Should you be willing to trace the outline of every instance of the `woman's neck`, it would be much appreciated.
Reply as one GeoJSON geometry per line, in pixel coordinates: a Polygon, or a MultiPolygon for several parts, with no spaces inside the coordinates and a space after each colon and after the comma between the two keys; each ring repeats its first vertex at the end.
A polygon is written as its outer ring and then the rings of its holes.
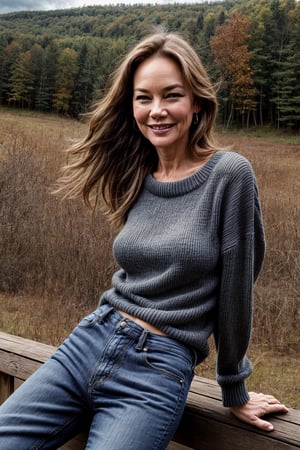
{"type": "Polygon", "coordinates": [[[162,182],[166,182],[177,181],[188,177],[192,175],[196,172],[208,161],[209,157],[205,156],[205,157],[191,154],[179,155],[177,154],[173,156],[169,154],[165,154],[162,152],[158,152],[159,160],[157,170],[153,173],[153,177],[157,180],[162,182]]]}

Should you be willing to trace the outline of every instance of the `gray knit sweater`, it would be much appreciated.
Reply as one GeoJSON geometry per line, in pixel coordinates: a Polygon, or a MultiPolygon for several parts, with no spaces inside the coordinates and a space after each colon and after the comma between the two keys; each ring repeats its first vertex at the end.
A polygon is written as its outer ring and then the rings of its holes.
{"type": "Polygon", "coordinates": [[[246,403],[249,398],[244,381],[251,372],[251,365],[246,355],[251,329],[253,284],[261,268],[265,247],[264,235],[255,177],[248,161],[236,153],[219,151],[195,174],[183,180],[172,182],[159,182],[150,175],[145,179],[144,186],[136,202],[130,211],[125,225],[114,241],[114,255],[121,268],[113,275],[113,288],[102,294],[101,303],[107,303],[149,323],[176,339],[196,349],[199,363],[208,355],[208,337],[214,333],[217,351],[217,380],[222,389],[224,406],[232,406],[246,403]]]}

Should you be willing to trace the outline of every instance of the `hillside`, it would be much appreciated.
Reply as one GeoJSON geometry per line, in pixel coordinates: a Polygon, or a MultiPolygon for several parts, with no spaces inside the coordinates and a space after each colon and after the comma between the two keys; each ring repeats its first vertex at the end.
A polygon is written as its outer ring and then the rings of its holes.
{"type": "Polygon", "coordinates": [[[7,32],[17,35],[40,36],[46,35],[53,38],[76,37],[88,36],[114,38],[125,36],[138,38],[145,33],[145,28],[162,23],[172,29],[182,28],[187,29],[199,16],[214,13],[223,7],[221,2],[213,5],[205,4],[193,4],[141,5],[131,6],[127,5],[111,6],[100,6],[77,8],[67,10],[45,11],[29,11],[0,15],[0,33],[7,32]]]}
{"type": "Polygon", "coordinates": [[[150,31],[155,26],[162,26],[170,31],[178,31],[191,42],[202,59],[213,81],[224,80],[219,89],[220,109],[220,120],[227,126],[232,124],[242,126],[270,124],[277,128],[282,127],[300,131],[300,3],[293,0],[226,0],[221,2],[192,4],[93,6],[66,10],[20,12],[0,15],[0,105],[56,112],[74,116],[86,111],[91,103],[101,95],[109,76],[124,53],[139,39],[150,31]]]}
{"type": "MultiPolygon", "coordinates": [[[[127,5],[111,6],[101,6],[77,8],[67,10],[45,11],[41,12],[36,11],[12,13],[0,16],[0,35],[9,35],[15,38],[22,36],[35,42],[43,44],[44,40],[54,39],[64,45],[78,45],[84,39],[110,39],[116,40],[121,38],[131,44],[152,30],[153,26],[161,25],[171,31],[179,30],[188,37],[199,34],[204,25],[204,18],[209,15],[218,16],[224,8],[224,4],[220,2],[213,5],[205,4],[178,4],[156,5],[141,5],[131,6],[127,5]]],[[[208,29],[205,33],[210,33],[208,29]]]]}

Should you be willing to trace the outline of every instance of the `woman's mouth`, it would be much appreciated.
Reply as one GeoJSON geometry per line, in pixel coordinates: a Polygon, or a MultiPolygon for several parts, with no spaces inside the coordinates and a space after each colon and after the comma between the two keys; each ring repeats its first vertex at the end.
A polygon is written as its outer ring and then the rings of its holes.
{"type": "Polygon", "coordinates": [[[168,130],[173,127],[173,124],[164,124],[160,125],[148,125],[149,128],[156,132],[160,132],[168,130]]]}

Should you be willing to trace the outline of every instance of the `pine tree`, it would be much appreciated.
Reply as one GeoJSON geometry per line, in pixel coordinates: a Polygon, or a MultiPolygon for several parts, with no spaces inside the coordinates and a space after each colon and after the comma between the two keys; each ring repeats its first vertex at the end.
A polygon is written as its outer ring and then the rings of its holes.
{"type": "Polygon", "coordinates": [[[56,44],[52,41],[50,41],[45,49],[44,48],[43,55],[40,76],[38,83],[38,90],[36,95],[35,106],[38,109],[42,111],[51,111],[52,109],[53,96],[55,92],[57,72],[57,66],[58,50],[56,44]]]}
{"type": "Polygon", "coordinates": [[[22,108],[26,107],[29,108],[32,106],[32,95],[34,88],[34,77],[32,69],[32,56],[30,50],[20,54],[19,59],[15,63],[12,74],[10,80],[10,93],[8,101],[22,108]]]}
{"type": "Polygon", "coordinates": [[[14,66],[16,61],[19,57],[21,50],[18,42],[16,41],[7,42],[7,44],[5,47],[6,41],[4,37],[2,39],[2,47],[0,59],[0,102],[5,105],[8,103],[9,95],[10,80],[13,72],[14,66]]]}
{"type": "Polygon", "coordinates": [[[78,71],[77,60],[78,54],[74,49],[68,48],[64,48],[60,53],[58,57],[58,67],[55,93],[53,95],[53,107],[55,111],[60,113],[67,114],[71,114],[70,107],[74,87],[75,83],[75,78],[78,71]]]}
{"type": "Polygon", "coordinates": [[[93,99],[94,89],[93,90],[95,68],[89,53],[87,44],[83,42],[78,58],[78,70],[75,81],[72,99],[70,105],[72,115],[77,116],[87,111],[88,107],[93,99]]]}
{"type": "Polygon", "coordinates": [[[277,99],[278,119],[279,123],[294,129],[299,129],[300,125],[300,4],[298,6],[293,29],[291,33],[291,39],[290,43],[286,48],[282,56],[282,60],[276,75],[278,79],[278,95],[277,99]]]}
{"type": "Polygon", "coordinates": [[[284,60],[285,49],[289,42],[290,34],[288,16],[288,12],[284,7],[279,0],[272,0],[270,6],[271,15],[270,20],[266,28],[265,41],[267,46],[266,51],[267,58],[266,62],[270,76],[268,85],[266,87],[265,97],[269,100],[269,111],[272,113],[270,117],[271,121],[276,127],[280,127],[280,109],[278,108],[280,101],[280,95],[282,76],[282,72],[281,68],[284,60]]]}
{"type": "Polygon", "coordinates": [[[31,63],[32,67],[31,69],[34,79],[34,88],[32,92],[32,107],[34,108],[43,109],[38,107],[39,98],[41,94],[41,91],[44,86],[42,72],[44,56],[44,49],[38,44],[34,44],[31,50],[31,63]]]}
{"type": "Polygon", "coordinates": [[[7,72],[7,61],[6,48],[8,44],[7,40],[4,36],[0,36],[0,104],[4,104],[5,103],[5,99],[7,86],[7,80],[6,76],[7,72]]]}

